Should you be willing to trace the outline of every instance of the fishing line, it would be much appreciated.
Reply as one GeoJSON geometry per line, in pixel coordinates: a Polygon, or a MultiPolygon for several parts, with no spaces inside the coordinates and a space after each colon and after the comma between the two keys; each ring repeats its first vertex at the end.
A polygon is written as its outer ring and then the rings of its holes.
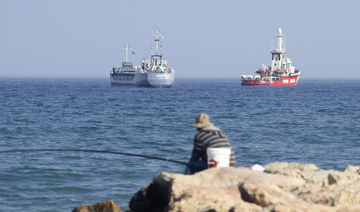
{"type": "Polygon", "coordinates": [[[18,149],[16,150],[6,150],[0,151],[0,154],[3,153],[25,152],[84,152],[93,153],[112,154],[121,155],[137,157],[143,157],[143,158],[159,160],[176,163],[178,164],[187,165],[187,163],[180,161],[170,159],[146,155],[131,153],[124,152],[120,152],[101,150],[96,150],[76,149],[18,149]]]}

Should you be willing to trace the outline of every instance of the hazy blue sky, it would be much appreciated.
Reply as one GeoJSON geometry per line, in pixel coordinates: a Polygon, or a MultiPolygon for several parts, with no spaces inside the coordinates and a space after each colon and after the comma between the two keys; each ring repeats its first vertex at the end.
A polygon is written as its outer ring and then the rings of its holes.
{"type": "Polygon", "coordinates": [[[275,47],[275,39],[277,28],[281,27],[286,38],[287,56],[291,58],[295,67],[301,71],[304,78],[360,78],[360,6],[360,0],[329,0],[325,1],[309,0],[294,1],[286,0],[250,0],[246,1],[236,0],[231,1],[193,0],[125,0],[97,0],[0,0],[0,78],[9,77],[33,77],[108,78],[112,65],[120,65],[125,58],[125,54],[122,48],[127,40],[136,52],[128,58],[138,65],[143,57],[149,58],[155,29],[158,23],[163,36],[164,57],[174,66],[177,78],[239,78],[243,74],[252,74],[262,63],[271,65],[271,43],[275,47]]]}

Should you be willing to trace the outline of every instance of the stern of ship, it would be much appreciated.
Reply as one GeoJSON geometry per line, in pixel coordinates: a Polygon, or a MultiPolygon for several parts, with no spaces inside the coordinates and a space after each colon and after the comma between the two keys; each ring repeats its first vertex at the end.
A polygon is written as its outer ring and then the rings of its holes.
{"type": "Polygon", "coordinates": [[[153,87],[162,88],[170,88],[174,87],[174,82],[175,80],[174,73],[148,73],[148,80],[149,84],[153,87]]]}

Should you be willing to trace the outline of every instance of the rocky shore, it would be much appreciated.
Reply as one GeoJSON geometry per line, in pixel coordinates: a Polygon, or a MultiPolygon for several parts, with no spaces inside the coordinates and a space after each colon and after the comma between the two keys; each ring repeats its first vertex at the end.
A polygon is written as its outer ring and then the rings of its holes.
{"type": "MultiPolygon", "coordinates": [[[[187,175],[163,172],[156,175],[151,183],[137,192],[129,202],[130,212],[191,212],[233,212],[238,211],[261,212],[301,212],[305,211],[348,212],[360,211],[360,166],[347,166],[343,172],[332,170],[323,170],[312,164],[304,164],[280,162],[264,165],[265,171],[255,171],[245,167],[233,168],[211,168],[193,175],[187,175]]],[[[114,202],[111,200],[90,206],[80,206],[74,209],[73,212],[88,212],[92,211],[111,212],[118,212],[123,210],[114,202]]]]}

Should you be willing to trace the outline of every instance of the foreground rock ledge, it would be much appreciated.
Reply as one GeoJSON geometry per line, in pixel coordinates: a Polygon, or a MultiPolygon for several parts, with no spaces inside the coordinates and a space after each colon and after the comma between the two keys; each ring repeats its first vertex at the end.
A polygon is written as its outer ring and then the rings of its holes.
{"type": "MultiPolygon", "coordinates": [[[[194,175],[186,175],[162,172],[155,176],[150,184],[144,187],[134,195],[130,202],[130,212],[233,212],[237,211],[252,212],[303,212],[312,211],[317,212],[321,211],[332,212],[360,212],[360,166],[349,166],[342,172],[331,170],[320,170],[313,164],[306,164],[275,162],[265,166],[266,172],[252,171],[245,167],[235,168],[221,168],[209,169],[194,175]]],[[[121,212],[120,208],[113,200],[88,206],[80,206],[74,209],[73,212],[121,212]]]]}
{"type": "Polygon", "coordinates": [[[360,211],[360,166],[349,166],[342,172],[331,170],[320,170],[313,164],[306,164],[275,162],[265,166],[266,172],[251,171],[247,168],[219,168],[209,169],[193,175],[186,175],[162,172],[155,176],[150,184],[144,187],[134,195],[130,202],[130,211],[135,212],[188,212],[192,211],[225,212],[245,211],[256,212],[274,212],[317,211],[351,212],[360,211]]]}

